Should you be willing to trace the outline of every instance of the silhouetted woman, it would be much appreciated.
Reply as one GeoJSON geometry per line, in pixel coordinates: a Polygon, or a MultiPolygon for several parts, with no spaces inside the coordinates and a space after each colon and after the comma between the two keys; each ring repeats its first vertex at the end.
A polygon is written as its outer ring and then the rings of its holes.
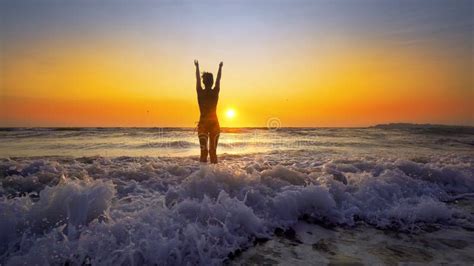
{"type": "Polygon", "coordinates": [[[220,62],[216,81],[213,90],[212,87],[214,82],[212,73],[206,72],[202,74],[204,89],[202,89],[201,82],[201,78],[199,68],[199,63],[195,59],[194,63],[196,67],[196,88],[200,112],[200,119],[198,125],[198,134],[201,152],[200,159],[201,162],[207,162],[207,157],[209,153],[211,163],[217,163],[217,157],[216,150],[220,131],[220,127],[217,116],[216,110],[220,88],[221,70],[224,63],[220,62]]]}

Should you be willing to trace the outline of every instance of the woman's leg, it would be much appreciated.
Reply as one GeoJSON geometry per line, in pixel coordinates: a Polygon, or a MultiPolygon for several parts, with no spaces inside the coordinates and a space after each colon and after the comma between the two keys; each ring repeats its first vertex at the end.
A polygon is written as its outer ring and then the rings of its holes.
{"type": "Polygon", "coordinates": [[[214,164],[218,163],[216,151],[219,137],[219,131],[214,131],[209,133],[209,146],[210,162],[214,164]]]}
{"type": "Polygon", "coordinates": [[[209,134],[204,132],[198,132],[198,134],[200,145],[200,162],[207,162],[208,152],[208,142],[209,134]]]}

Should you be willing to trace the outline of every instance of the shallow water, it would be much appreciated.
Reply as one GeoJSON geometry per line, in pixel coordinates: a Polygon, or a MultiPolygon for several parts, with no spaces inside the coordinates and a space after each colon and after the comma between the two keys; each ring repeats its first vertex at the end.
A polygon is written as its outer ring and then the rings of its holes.
{"type": "Polygon", "coordinates": [[[438,230],[409,234],[388,230],[379,230],[362,224],[352,228],[337,227],[328,229],[318,225],[300,222],[294,226],[296,233],[292,234],[284,234],[244,251],[228,264],[235,265],[243,264],[248,265],[276,264],[297,265],[322,265],[326,264],[341,265],[389,265],[410,264],[435,265],[445,264],[470,265],[474,260],[474,232],[462,228],[448,227],[438,230]]]}
{"type": "MultiPolygon", "coordinates": [[[[386,129],[373,127],[374,128],[282,128],[271,130],[264,128],[233,128],[223,129],[219,143],[219,153],[237,154],[262,153],[272,151],[298,150],[356,152],[376,153],[424,153],[431,154],[436,151],[451,152],[462,152],[474,148],[474,128],[440,127],[424,127],[412,128],[398,127],[386,129]]],[[[61,156],[167,156],[191,156],[196,154],[199,144],[195,130],[190,128],[32,128],[17,128],[11,129],[5,128],[0,130],[0,157],[61,156]]]]}
{"type": "Polygon", "coordinates": [[[344,263],[383,264],[412,263],[447,263],[472,264],[474,221],[474,153],[472,147],[474,136],[471,129],[442,128],[295,129],[233,129],[222,135],[223,146],[219,148],[221,162],[217,165],[202,165],[197,160],[197,139],[190,129],[165,129],[161,140],[154,139],[157,129],[18,129],[1,131],[0,188],[0,264],[73,264],[130,265],[153,264],[182,265],[289,263],[298,265],[344,263]],[[177,145],[178,141],[187,141],[188,145],[177,145]],[[249,141],[251,135],[262,141],[249,141]]]}

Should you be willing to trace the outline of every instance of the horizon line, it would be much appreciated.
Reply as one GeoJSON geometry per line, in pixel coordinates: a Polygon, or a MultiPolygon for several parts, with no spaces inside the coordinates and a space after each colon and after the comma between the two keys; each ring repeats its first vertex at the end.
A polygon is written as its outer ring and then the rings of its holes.
{"type": "MultiPolygon", "coordinates": [[[[433,126],[456,127],[474,127],[474,125],[458,124],[429,123],[419,123],[397,122],[392,122],[388,123],[375,124],[366,126],[287,126],[277,127],[282,129],[303,128],[368,128],[386,126],[433,126]]],[[[41,129],[63,129],[94,128],[102,128],[106,129],[119,128],[149,128],[172,128],[193,129],[197,127],[193,126],[194,127],[187,126],[0,126],[0,129],[32,129],[36,128],[41,129]]],[[[220,128],[230,129],[243,128],[266,129],[275,130],[274,128],[266,126],[253,126],[225,127],[224,126],[220,128]]]]}

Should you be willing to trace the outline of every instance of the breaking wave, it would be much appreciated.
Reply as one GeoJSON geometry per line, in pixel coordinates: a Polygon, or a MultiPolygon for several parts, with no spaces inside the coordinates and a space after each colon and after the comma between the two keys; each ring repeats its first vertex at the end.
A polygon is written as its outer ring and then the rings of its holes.
{"type": "Polygon", "coordinates": [[[201,165],[192,158],[118,157],[114,158],[96,157],[73,158],[57,157],[38,159],[1,159],[0,165],[0,264],[116,264],[194,264],[205,265],[222,264],[236,251],[252,246],[257,239],[273,238],[276,228],[289,229],[302,219],[327,226],[356,226],[361,223],[384,229],[416,233],[430,227],[456,226],[474,230],[474,217],[470,212],[455,204],[456,200],[473,197],[474,193],[474,176],[473,157],[468,155],[449,155],[407,159],[384,156],[346,156],[298,152],[281,154],[223,156],[223,162],[216,166],[201,165]]]}

